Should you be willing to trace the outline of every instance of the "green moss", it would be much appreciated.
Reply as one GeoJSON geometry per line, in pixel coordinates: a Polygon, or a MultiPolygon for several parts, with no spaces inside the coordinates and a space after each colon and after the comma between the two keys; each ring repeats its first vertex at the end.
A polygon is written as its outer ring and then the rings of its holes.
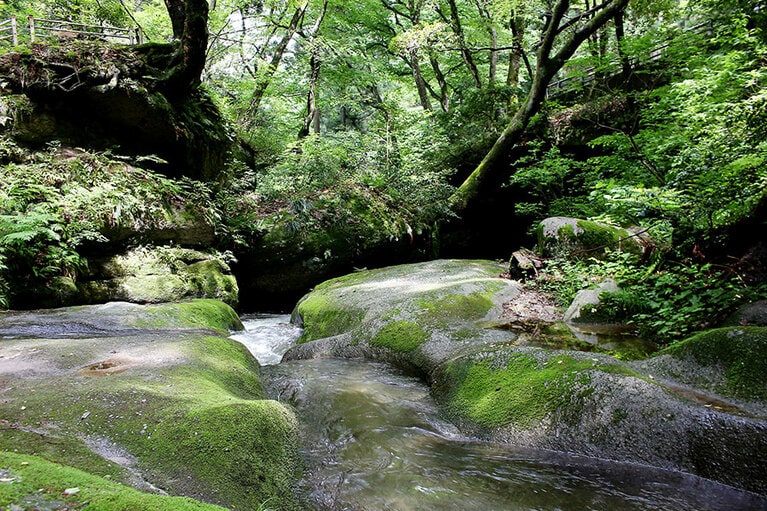
{"type": "Polygon", "coordinates": [[[573,226],[569,224],[565,224],[558,230],[557,234],[559,239],[563,241],[575,241],[576,237],[575,231],[573,226]]]}
{"type": "MultiPolygon", "coordinates": [[[[120,466],[106,460],[84,445],[82,440],[65,436],[54,436],[41,429],[34,430],[23,429],[23,425],[6,425],[0,437],[0,450],[12,451],[16,453],[29,453],[53,462],[75,467],[87,468],[90,473],[109,478],[117,482],[128,483],[131,476],[120,466]]],[[[0,469],[4,468],[0,464],[0,469]]]]}
{"type": "Polygon", "coordinates": [[[152,433],[151,445],[147,445],[146,457],[169,473],[181,477],[190,476],[205,483],[213,492],[226,496],[226,500],[236,508],[251,509],[254,503],[270,499],[280,502],[283,509],[293,509],[292,485],[299,475],[296,470],[298,464],[296,428],[297,424],[294,416],[282,405],[274,401],[242,401],[231,400],[226,404],[199,409],[167,422],[159,423],[152,433]]]}
{"type": "Polygon", "coordinates": [[[387,348],[401,352],[409,352],[414,350],[429,339],[429,334],[418,325],[411,321],[395,321],[387,324],[377,332],[370,342],[372,346],[387,348]]]}
{"type": "Polygon", "coordinates": [[[357,326],[365,316],[365,312],[342,304],[330,293],[316,290],[297,305],[297,312],[304,322],[304,329],[299,344],[344,333],[357,326]]]}
{"type": "MultiPolygon", "coordinates": [[[[297,423],[293,413],[277,402],[266,400],[257,372],[258,364],[241,344],[227,338],[210,336],[200,337],[186,333],[169,340],[148,340],[145,355],[164,353],[167,361],[156,366],[149,360],[148,369],[126,367],[124,371],[105,376],[89,375],[87,368],[55,377],[21,381],[6,397],[10,402],[0,405],[0,416],[14,419],[11,435],[0,435],[0,449],[36,454],[100,475],[107,474],[122,481],[127,480],[122,469],[88,452],[86,441],[105,439],[118,445],[137,458],[136,466],[157,485],[177,493],[201,495],[240,509],[252,509],[269,498],[279,509],[296,509],[292,488],[298,476],[297,423]]],[[[135,350],[136,344],[133,339],[127,344],[135,350]]],[[[59,345],[58,340],[46,349],[59,345]]]]}
{"type": "Polygon", "coordinates": [[[190,283],[198,290],[198,296],[203,296],[214,297],[218,299],[227,301],[232,305],[236,305],[238,290],[238,286],[235,277],[228,274],[228,268],[225,268],[222,262],[218,260],[201,261],[190,265],[186,268],[189,275],[190,283]]]}
{"type": "Polygon", "coordinates": [[[578,240],[586,250],[596,251],[600,249],[608,248],[637,254],[641,254],[641,248],[634,238],[624,229],[616,227],[585,220],[577,220],[577,226],[584,231],[576,236],[578,240]]]}
{"type": "Polygon", "coordinates": [[[458,320],[478,320],[484,317],[493,306],[492,295],[501,286],[497,285],[484,292],[475,292],[467,295],[453,294],[441,297],[433,300],[426,298],[418,300],[417,305],[424,311],[419,315],[420,319],[432,325],[437,325],[458,320]]]}
{"type": "Polygon", "coordinates": [[[476,424],[490,428],[512,425],[526,427],[544,418],[570,397],[575,383],[587,381],[589,377],[585,370],[594,368],[592,362],[578,361],[564,355],[556,357],[545,363],[541,363],[530,354],[514,354],[504,368],[493,368],[488,361],[458,360],[449,363],[447,377],[454,386],[447,400],[447,408],[451,414],[469,419],[476,424]]]}
{"type": "Polygon", "coordinates": [[[543,224],[539,224],[536,231],[538,238],[538,250],[541,255],[549,254],[558,257],[598,257],[608,249],[641,255],[642,248],[626,229],[581,219],[567,219],[567,222],[559,226],[555,235],[545,236],[543,224]]]}
{"type": "Polygon", "coordinates": [[[36,457],[4,452],[0,452],[0,505],[5,509],[80,509],[92,511],[183,511],[224,510],[220,506],[202,503],[189,498],[147,494],[100,477],[95,476],[67,466],[61,465],[36,457]]]}
{"type": "Polygon", "coordinates": [[[212,299],[196,299],[191,301],[148,305],[145,312],[145,317],[135,321],[134,326],[141,328],[207,328],[220,331],[242,330],[243,326],[237,314],[231,307],[220,301],[212,299]]]}
{"type": "Polygon", "coordinates": [[[724,388],[718,390],[737,397],[755,399],[767,399],[767,327],[728,327],[706,331],[672,345],[659,353],[668,354],[678,358],[691,358],[695,363],[705,366],[716,366],[724,369],[724,388]]]}

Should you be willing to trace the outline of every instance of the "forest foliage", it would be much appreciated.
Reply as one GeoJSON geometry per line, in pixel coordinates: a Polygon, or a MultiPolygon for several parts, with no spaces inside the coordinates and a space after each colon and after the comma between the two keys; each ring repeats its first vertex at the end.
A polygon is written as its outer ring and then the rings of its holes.
{"type": "MultiPolygon", "coordinates": [[[[258,214],[312,206],[318,195],[344,189],[371,198],[418,232],[454,218],[451,197],[493,151],[523,109],[531,109],[517,138],[492,160],[493,188],[483,189],[479,200],[500,190],[514,195],[507,221],[534,223],[547,216],[562,215],[646,228],[656,241],[656,253],[639,265],[615,253],[610,260],[562,262],[551,265],[549,286],[566,295],[580,274],[622,277],[628,293],[614,305],[631,313],[648,334],[668,342],[708,323],[739,302],[759,295],[757,272],[738,266],[725,245],[731,230],[764,205],[767,182],[767,6],[760,0],[629,1],[586,36],[554,70],[543,72],[575,36],[611,2],[488,0],[212,0],[209,4],[207,55],[201,84],[236,130],[241,149],[231,162],[225,186],[211,188],[211,203],[231,244],[247,243],[263,225],[237,214],[245,208],[258,214]],[[531,106],[536,87],[564,77],[574,86],[566,94],[542,96],[531,106]],[[559,9],[564,9],[556,32],[549,31],[559,9]],[[648,297],[640,311],[633,295],[648,297]],[[542,55],[541,48],[550,44],[551,56],[542,55]]],[[[20,207],[25,198],[3,183],[0,223],[0,273],[28,260],[39,277],[78,272],[77,246],[100,235],[86,224],[75,233],[49,199],[20,207]]],[[[140,25],[149,42],[171,42],[179,30],[171,22],[166,4],[157,0],[59,0],[43,2],[16,0],[1,5],[1,16],[33,14],[121,26],[140,25]]],[[[8,296],[7,281],[0,279],[0,302],[8,296]]]]}

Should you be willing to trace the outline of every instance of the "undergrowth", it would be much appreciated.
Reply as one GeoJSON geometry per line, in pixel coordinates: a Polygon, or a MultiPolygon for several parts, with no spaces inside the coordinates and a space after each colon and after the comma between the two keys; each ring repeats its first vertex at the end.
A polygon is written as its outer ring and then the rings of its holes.
{"type": "Polygon", "coordinates": [[[625,254],[614,253],[606,260],[551,260],[536,280],[527,284],[552,296],[564,307],[570,304],[579,290],[592,287],[607,278],[614,278],[622,288],[616,293],[603,293],[600,297],[600,317],[607,321],[626,322],[635,325],[640,336],[664,346],[698,331],[720,325],[738,306],[767,296],[767,283],[750,283],[731,267],[687,260],[670,262],[659,257],[648,266],[638,266],[625,254]]]}

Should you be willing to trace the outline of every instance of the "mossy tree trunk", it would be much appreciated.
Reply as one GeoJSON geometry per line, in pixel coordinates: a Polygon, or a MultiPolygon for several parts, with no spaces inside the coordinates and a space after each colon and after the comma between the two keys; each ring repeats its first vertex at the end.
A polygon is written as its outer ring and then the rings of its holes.
{"type": "Polygon", "coordinates": [[[536,54],[536,67],[530,92],[498,139],[477,167],[466,179],[450,199],[450,206],[457,213],[461,213],[486,192],[490,183],[494,182],[505,169],[503,162],[511,150],[521,139],[532,118],[539,110],[546,96],[547,87],[552,79],[585,40],[594,34],[627,6],[629,0],[607,0],[587,11],[567,17],[570,6],[569,0],[557,0],[552,10],[547,16],[548,20],[543,29],[536,54]],[[558,48],[555,52],[555,44],[558,48]]]}

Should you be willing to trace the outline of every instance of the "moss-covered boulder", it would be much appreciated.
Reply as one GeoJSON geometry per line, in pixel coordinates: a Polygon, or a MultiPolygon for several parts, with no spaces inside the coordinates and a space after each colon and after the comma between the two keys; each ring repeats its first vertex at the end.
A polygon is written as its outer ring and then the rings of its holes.
{"type": "Polygon", "coordinates": [[[202,88],[182,96],[174,95],[163,89],[163,79],[172,65],[176,46],[168,44],[150,44],[131,46],[116,45],[94,40],[63,39],[55,42],[37,42],[25,48],[15,48],[0,55],[0,77],[5,85],[4,93],[22,94],[29,100],[23,108],[10,108],[7,125],[18,142],[40,145],[55,140],[96,150],[118,147],[123,154],[155,155],[154,161],[165,160],[168,164],[159,166],[167,175],[184,176],[210,181],[220,179],[233,141],[217,107],[202,88]]]}
{"type": "MultiPolygon", "coordinates": [[[[709,388],[688,387],[685,378],[664,380],[658,364],[652,361],[625,362],[603,353],[551,349],[530,341],[530,332],[503,326],[503,308],[519,296],[519,284],[499,278],[500,265],[487,261],[450,261],[405,265],[355,273],[323,283],[299,302],[293,316],[305,326],[301,344],[287,352],[286,359],[328,356],[361,357],[392,363],[403,369],[424,376],[445,413],[466,432],[489,440],[682,470],[767,495],[767,421],[763,397],[752,401],[730,399],[730,394],[712,394],[709,388]]],[[[716,363],[689,358],[674,358],[691,371],[706,364],[731,368],[718,371],[740,373],[743,356],[718,358],[716,363]]],[[[752,337],[743,338],[740,346],[760,352],[752,337]]],[[[752,362],[746,365],[748,378],[764,372],[752,362]]],[[[750,388],[764,389],[760,387],[750,379],[750,388]]]]}
{"type": "Polygon", "coordinates": [[[740,326],[720,328],[702,332],[682,341],[672,344],[648,362],[657,374],[666,376],[687,385],[761,407],[761,413],[767,416],[767,327],[740,326]]]}
{"type": "Polygon", "coordinates": [[[578,257],[583,258],[603,256],[607,250],[626,252],[640,256],[649,242],[647,236],[637,229],[626,229],[586,220],[564,217],[552,217],[541,221],[537,228],[538,244],[538,252],[547,257],[578,257]]]}
{"type": "Polygon", "coordinates": [[[505,340],[510,336],[499,330],[483,328],[486,323],[499,321],[502,311],[501,304],[519,293],[520,287],[516,282],[501,278],[502,265],[489,261],[440,260],[431,262],[396,266],[359,272],[328,281],[318,286],[297,304],[293,318],[305,327],[300,343],[315,342],[294,348],[287,357],[300,357],[316,351],[329,355],[362,356],[393,361],[411,370],[426,373],[443,361],[474,345],[505,340]]]}
{"type": "Polygon", "coordinates": [[[238,285],[228,265],[220,256],[189,249],[162,247],[142,247],[107,258],[92,260],[87,273],[81,277],[77,284],[81,303],[101,303],[111,301],[125,301],[137,303],[150,303],[171,302],[194,298],[210,298],[220,300],[234,307],[238,301],[238,285]]]}
{"type": "Polygon", "coordinates": [[[256,509],[265,502],[278,509],[298,509],[292,487],[299,473],[297,422],[292,412],[280,403],[266,399],[258,375],[258,363],[242,345],[226,337],[229,329],[240,325],[234,310],[212,299],[185,303],[144,306],[120,303],[45,311],[0,314],[0,380],[4,382],[0,413],[4,425],[0,441],[0,507],[28,509],[28,500],[57,500],[75,506],[87,501],[101,509],[215,509],[190,500],[162,498],[145,493],[166,493],[239,509],[256,509]],[[144,492],[115,489],[109,480],[126,484],[144,492]],[[4,482],[18,479],[19,485],[3,486],[4,482]]]}

